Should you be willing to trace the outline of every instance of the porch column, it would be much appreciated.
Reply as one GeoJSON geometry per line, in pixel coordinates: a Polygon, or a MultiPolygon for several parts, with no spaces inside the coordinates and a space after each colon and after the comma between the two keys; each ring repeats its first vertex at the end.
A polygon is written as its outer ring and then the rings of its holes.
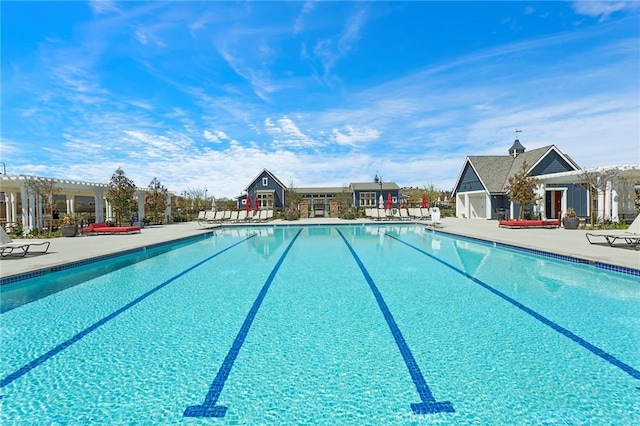
{"type": "Polygon", "coordinates": [[[138,205],[138,218],[141,225],[145,216],[145,206],[144,202],[145,196],[145,192],[143,191],[137,191],[138,205]]]}
{"type": "Polygon", "coordinates": [[[30,231],[36,227],[35,209],[36,203],[35,196],[32,194],[27,194],[27,225],[26,230],[30,231]]]}
{"type": "Polygon", "coordinates": [[[10,194],[11,222],[16,223],[17,223],[17,193],[13,192],[11,193],[10,194]]]}
{"type": "Polygon", "coordinates": [[[98,190],[96,190],[94,195],[95,205],[95,221],[98,222],[104,222],[104,197],[102,191],[98,190]]]}
{"type": "Polygon", "coordinates": [[[106,213],[106,219],[109,220],[113,220],[114,218],[112,205],[109,201],[105,199],[106,213]]]}
{"type": "Polygon", "coordinates": [[[542,183],[539,183],[537,189],[537,197],[538,195],[537,204],[536,203],[537,207],[538,212],[537,212],[543,220],[546,220],[546,209],[545,204],[546,188],[546,184],[542,183]]]}
{"type": "Polygon", "coordinates": [[[611,182],[611,220],[615,223],[619,223],[619,200],[618,189],[619,183],[617,177],[614,177],[611,182]]]}
{"type": "Polygon", "coordinates": [[[172,208],[171,210],[172,202],[172,198],[170,192],[167,197],[165,209],[165,219],[167,224],[172,222],[172,208]]]}
{"type": "Polygon", "coordinates": [[[27,234],[30,230],[29,207],[29,196],[26,187],[25,182],[21,181],[19,184],[20,188],[21,198],[21,213],[20,211],[22,221],[23,233],[27,234]]]}
{"type": "Polygon", "coordinates": [[[610,220],[611,218],[611,200],[612,196],[611,191],[611,181],[609,180],[608,179],[605,185],[605,193],[604,206],[605,210],[604,215],[605,220],[610,220]]]}
{"type": "Polygon", "coordinates": [[[5,192],[4,191],[5,211],[5,218],[7,223],[7,227],[12,221],[11,216],[11,212],[10,197],[11,193],[5,192]]]}
{"type": "Polygon", "coordinates": [[[600,223],[598,222],[604,221],[605,215],[605,205],[604,201],[605,195],[604,191],[601,190],[603,189],[598,188],[597,193],[597,214],[596,223],[600,223]]]}
{"type": "Polygon", "coordinates": [[[465,193],[464,196],[464,214],[466,219],[470,219],[470,204],[469,197],[468,193],[465,193]]]}

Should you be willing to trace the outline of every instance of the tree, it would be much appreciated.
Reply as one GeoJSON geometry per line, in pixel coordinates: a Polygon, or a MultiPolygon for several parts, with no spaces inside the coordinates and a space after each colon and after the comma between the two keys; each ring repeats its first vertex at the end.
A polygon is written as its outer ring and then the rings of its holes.
{"type": "Polygon", "coordinates": [[[508,179],[508,184],[506,188],[506,192],[511,202],[517,203],[520,205],[519,214],[519,219],[524,219],[524,214],[525,206],[532,205],[536,203],[539,197],[535,194],[534,189],[537,184],[537,179],[528,173],[528,165],[525,160],[521,170],[513,176],[508,179]]]}
{"type": "Polygon", "coordinates": [[[335,199],[338,203],[340,211],[346,211],[352,207],[352,194],[349,189],[349,187],[345,184],[343,184],[341,192],[335,194],[335,199]]]}
{"type": "Polygon", "coordinates": [[[122,225],[124,217],[128,219],[132,216],[132,212],[136,210],[136,204],[134,198],[136,188],[134,182],[125,175],[125,173],[121,167],[119,167],[112,176],[106,193],[106,199],[111,203],[113,211],[115,215],[115,224],[122,225]]]}
{"type": "Polygon", "coordinates": [[[596,170],[584,170],[580,175],[581,180],[585,183],[588,188],[590,195],[590,225],[592,230],[597,222],[600,223],[604,222],[605,217],[597,217],[598,212],[597,208],[598,192],[604,192],[606,196],[606,183],[614,177],[617,173],[617,171],[612,169],[602,170],[594,169],[596,170]]]}
{"type": "Polygon", "coordinates": [[[165,214],[168,196],[168,190],[154,177],[152,181],[150,182],[147,195],[147,204],[149,211],[149,215],[154,223],[159,224],[163,222],[165,214]]]}
{"type": "MultiPolygon", "coordinates": [[[[30,178],[26,180],[26,183],[27,192],[35,197],[36,205],[41,202],[41,208],[36,208],[36,221],[39,222],[38,218],[42,217],[42,212],[48,212],[51,218],[53,218],[53,212],[55,208],[54,195],[59,189],[55,184],[54,179],[38,178],[30,178]]],[[[49,233],[52,233],[53,220],[49,220],[48,229],[49,233]]]]}
{"type": "Polygon", "coordinates": [[[296,190],[292,181],[290,185],[285,191],[286,209],[293,211],[298,211],[299,205],[302,200],[302,195],[296,191],[296,190]]]}
{"type": "Polygon", "coordinates": [[[429,184],[425,185],[421,188],[421,192],[415,193],[420,198],[416,199],[418,200],[410,199],[410,203],[417,204],[421,203],[423,193],[425,195],[429,203],[433,203],[438,200],[442,192],[440,189],[436,188],[434,184],[430,182],[429,184]]]}

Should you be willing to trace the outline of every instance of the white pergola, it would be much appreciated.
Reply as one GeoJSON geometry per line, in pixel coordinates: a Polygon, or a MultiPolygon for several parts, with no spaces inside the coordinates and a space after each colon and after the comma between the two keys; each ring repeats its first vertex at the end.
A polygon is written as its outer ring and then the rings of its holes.
{"type": "MultiPolygon", "coordinates": [[[[0,175],[0,198],[5,208],[4,220],[8,226],[17,223],[21,223],[25,234],[35,228],[43,228],[43,222],[42,215],[35,212],[42,212],[42,199],[36,199],[35,195],[28,190],[27,181],[32,180],[52,180],[57,189],[55,195],[64,195],[66,199],[66,213],[75,214],[75,196],[82,196],[94,197],[96,222],[102,222],[106,219],[113,218],[112,207],[105,197],[108,186],[107,184],[85,182],[25,175],[0,175]]],[[[138,215],[141,223],[144,217],[144,200],[146,192],[144,189],[137,189],[136,194],[138,206],[138,215]]]]}
{"type": "MultiPolygon", "coordinates": [[[[549,184],[569,184],[588,183],[585,178],[587,174],[596,178],[597,192],[597,220],[609,220],[613,222],[619,222],[621,215],[635,217],[635,186],[640,183],[640,165],[620,165],[618,166],[608,166],[589,169],[572,171],[536,176],[537,182],[537,193],[540,195],[536,210],[544,217],[545,213],[545,193],[549,184]]],[[[566,197],[562,196],[562,216],[567,209],[566,197]]],[[[587,202],[588,210],[587,214],[591,215],[591,200],[588,198],[587,202]]],[[[591,191],[588,191],[587,196],[591,198],[591,191]]]]}

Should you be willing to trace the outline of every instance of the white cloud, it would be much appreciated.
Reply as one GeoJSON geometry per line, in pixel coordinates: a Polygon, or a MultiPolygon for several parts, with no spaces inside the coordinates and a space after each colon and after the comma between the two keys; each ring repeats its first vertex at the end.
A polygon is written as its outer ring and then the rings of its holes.
{"type": "Polygon", "coordinates": [[[204,138],[211,142],[217,143],[221,143],[224,140],[229,140],[229,138],[223,131],[217,130],[213,132],[209,131],[210,130],[205,130],[203,133],[204,138]]]}
{"type": "Polygon", "coordinates": [[[264,124],[265,130],[273,139],[273,148],[307,148],[317,146],[320,144],[301,131],[293,121],[288,117],[284,116],[276,121],[275,123],[269,118],[265,119],[264,124]]]}
{"type": "Polygon", "coordinates": [[[640,2],[636,1],[599,1],[575,1],[573,4],[573,8],[576,14],[586,15],[592,17],[596,17],[600,16],[602,21],[606,20],[611,15],[616,12],[624,11],[627,12],[632,12],[640,8],[640,2]]]}
{"type": "Polygon", "coordinates": [[[294,27],[293,31],[295,35],[303,31],[304,19],[312,12],[316,5],[316,1],[308,1],[304,3],[303,7],[294,24],[294,27]]]}
{"type": "Polygon", "coordinates": [[[332,129],[333,139],[337,144],[342,145],[356,146],[362,142],[367,142],[379,139],[381,132],[377,130],[366,128],[356,129],[351,126],[346,126],[344,132],[337,129],[332,129]]]}
{"type": "Polygon", "coordinates": [[[100,15],[120,12],[120,10],[117,6],[115,1],[105,0],[89,0],[89,5],[95,15],[100,15]]]}

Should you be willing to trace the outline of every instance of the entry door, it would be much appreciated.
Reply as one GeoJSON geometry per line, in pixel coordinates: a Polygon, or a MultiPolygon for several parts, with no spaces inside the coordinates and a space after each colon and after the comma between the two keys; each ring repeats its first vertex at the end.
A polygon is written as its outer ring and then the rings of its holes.
{"type": "Polygon", "coordinates": [[[554,216],[559,219],[560,219],[562,207],[561,206],[562,196],[562,192],[560,191],[555,191],[553,192],[554,196],[554,216]]]}

